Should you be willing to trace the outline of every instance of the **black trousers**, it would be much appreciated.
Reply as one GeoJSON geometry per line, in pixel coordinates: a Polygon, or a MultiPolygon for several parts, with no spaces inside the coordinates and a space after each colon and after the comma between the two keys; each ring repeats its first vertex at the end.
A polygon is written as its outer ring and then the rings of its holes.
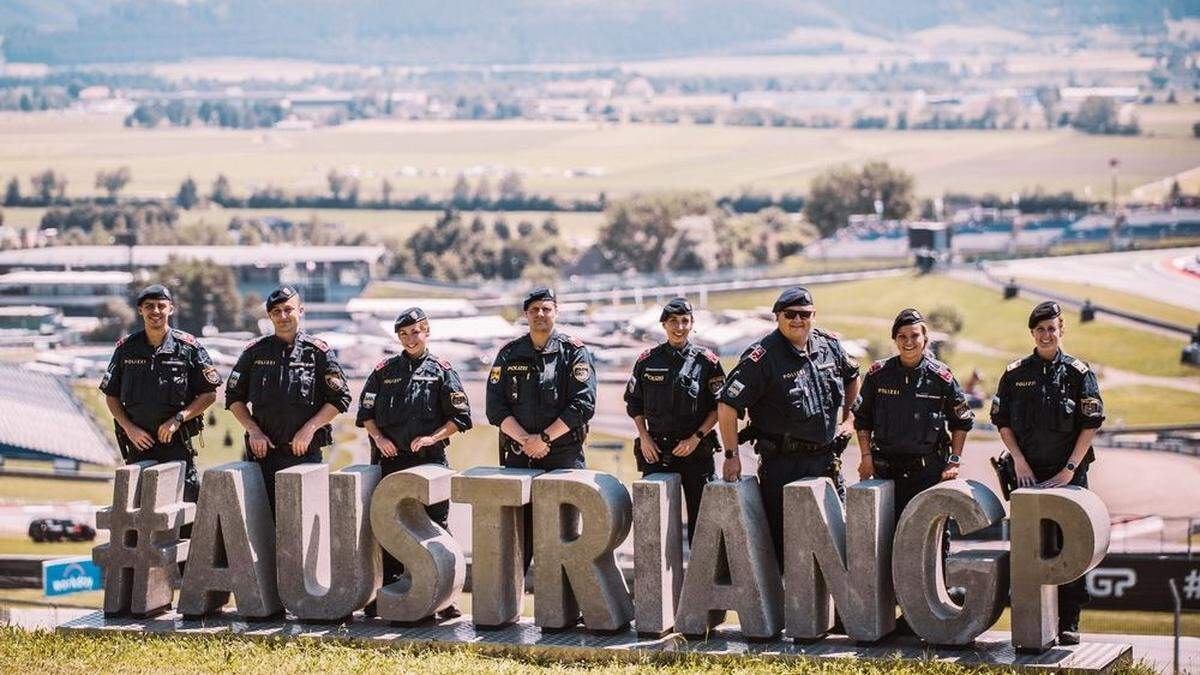
{"type": "Polygon", "coordinates": [[[895,524],[898,524],[904,509],[917,494],[939,483],[947,462],[943,458],[932,462],[914,471],[897,470],[892,468],[881,470],[879,464],[876,464],[876,477],[894,481],[894,506],[895,524]]]}
{"type": "Polygon", "coordinates": [[[840,499],[845,502],[845,486],[841,474],[841,459],[831,451],[810,454],[792,453],[771,453],[761,456],[758,474],[761,495],[768,525],[779,565],[783,570],[783,487],[790,482],[804,478],[829,477],[833,479],[840,499]]]}
{"type": "MultiPolygon", "coordinates": [[[[1077,631],[1082,607],[1090,602],[1090,595],[1086,588],[1086,575],[1074,581],[1057,587],[1059,607],[1059,631],[1077,631]]],[[[1063,536],[1061,529],[1048,522],[1042,534],[1045,549],[1050,556],[1062,550],[1063,536]]],[[[1061,470],[1062,466],[1048,467],[1030,466],[1038,482],[1051,478],[1061,470]]],[[[1088,466],[1086,463],[1075,472],[1069,485],[1088,488],[1087,476],[1088,466]]]]}
{"type": "MultiPolygon", "coordinates": [[[[423,464],[434,463],[422,453],[406,453],[402,450],[398,456],[391,458],[380,456],[377,463],[382,469],[382,478],[399,471],[423,464]]],[[[400,580],[404,572],[404,566],[386,551],[382,549],[383,586],[400,580]]],[[[449,500],[425,506],[425,511],[434,522],[444,529],[448,529],[449,500]]],[[[448,466],[443,454],[443,460],[435,463],[448,466]]]]}
{"type": "MultiPolygon", "coordinates": [[[[537,469],[548,471],[559,469],[586,469],[583,449],[581,445],[578,448],[558,449],[553,453],[539,459],[533,459],[526,455],[509,452],[503,454],[505,468],[537,469]]],[[[523,506],[524,534],[523,549],[524,571],[528,572],[533,553],[533,512],[531,504],[523,506]]]]}

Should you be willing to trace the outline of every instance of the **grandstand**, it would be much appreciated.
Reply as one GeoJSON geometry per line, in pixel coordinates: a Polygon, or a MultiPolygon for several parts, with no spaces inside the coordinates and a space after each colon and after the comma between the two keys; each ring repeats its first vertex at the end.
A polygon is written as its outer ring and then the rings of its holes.
{"type": "Polygon", "coordinates": [[[81,464],[113,466],[119,463],[119,455],[102,431],[74,395],[68,382],[55,376],[26,369],[14,364],[0,364],[0,461],[10,459],[52,461],[56,469],[77,470],[81,464]]]}

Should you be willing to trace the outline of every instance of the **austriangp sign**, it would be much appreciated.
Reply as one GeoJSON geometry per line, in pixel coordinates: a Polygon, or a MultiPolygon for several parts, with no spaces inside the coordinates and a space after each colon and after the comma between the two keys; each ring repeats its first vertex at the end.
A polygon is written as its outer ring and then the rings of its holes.
{"type": "Polygon", "coordinates": [[[287,614],[301,621],[368,621],[349,617],[374,600],[378,619],[406,625],[424,620],[457,600],[467,575],[464,551],[454,537],[429,519],[424,506],[449,500],[472,507],[472,622],[479,627],[499,627],[519,621],[524,607],[525,538],[533,538],[534,624],[545,630],[635,631],[703,638],[735,610],[744,638],[819,640],[833,628],[835,607],[849,638],[872,643],[894,631],[897,604],[913,631],[931,645],[968,645],[991,626],[1011,597],[1013,645],[1022,650],[1045,650],[1054,645],[1058,622],[1055,586],[1080,578],[1102,561],[1109,543],[1109,514],[1098,496],[1084,488],[1024,489],[1012,493],[1010,548],[962,550],[943,558],[942,537],[948,519],[965,535],[992,526],[1005,516],[1000,499],[982,483],[963,480],[944,482],[918,495],[895,523],[891,481],[866,480],[848,488],[844,506],[828,478],[798,480],[785,487],[784,564],[777,565],[755,478],[706,485],[688,566],[683,566],[679,475],[655,474],[634,482],[631,491],[609,473],[587,470],[542,471],[481,467],[459,472],[426,464],[381,478],[379,466],[353,466],[332,473],[324,464],[304,464],[277,473],[274,520],[258,465],[239,461],[206,470],[196,505],[183,502],[183,463],[141,463],[117,469],[113,506],[98,513],[98,527],[110,530],[110,542],[94,548],[93,559],[104,570],[105,614],[148,616],[170,609],[174,589],[180,590],[176,610],[187,619],[217,614],[255,620],[287,614]],[[615,550],[632,532],[635,564],[632,590],[617,565],[615,550]],[[381,585],[380,548],[405,565],[405,580],[381,585]],[[1062,550],[1049,550],[1043,536],[1047,522],[1064,532],[1062,550]],[[961,605],[949,598],[947,586],[964,589],[961,605]],[[524,529],[524,510],[532,510],[532,532],[524,529]],[[180,539],[180,527],[191,523],[192,538],[180,539]]]}

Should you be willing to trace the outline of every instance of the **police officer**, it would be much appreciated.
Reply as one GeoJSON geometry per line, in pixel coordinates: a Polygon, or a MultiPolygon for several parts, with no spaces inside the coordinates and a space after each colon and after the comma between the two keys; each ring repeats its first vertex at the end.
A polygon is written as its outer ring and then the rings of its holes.
{"type": "Polygon", "coordinates": [[[713,454],[719,447],[713,428],[717,421],[717,396],[724,383],[724,371],[715,352],[692,344],[689,339],[693,324],[692,305],[685,298],[675,298],[664,306],[660,315],[667,341],[641,354],[636,362],[624,396],[627,412],[633,418],[639,436],[635,443],[635,458],[642,475],[661,472],[672,472],[680,474],[687,510],[687,529],[689,544],[693,538],[703,487],[713,475],[713,454]]]}
{"type": "MultiPolygon", "coordinates": [[[[1029,315],[1028,324],[1034,343],[1034,353],[1009,364],[1000,379],[991,408],[991,418],[1013,460],[1018,487],[1054,487],[1068,485],[1087,487],[1087,470],[1095,456],[1091,443],[1104,418],[1104,409],[1095,374],[1087,363],[1062,351],[1061,345],[1065,329],[1060,305],[1054,302],[1042,302],[1029,315]]],[[[1059,587],[1059,643],[1079,644],[1078,625],[1081,608],[1089,599],[1084,578],[1059,587]]],[[[1060,531],[1047,543],[1053,550],[1061,546],[1061,535],[1060,531]]]]}
{"type": "Polygon", "coordinates": [[[854,431],[850,405],[859,396],[858,363],[846,353],[836,336],[814,327],[816,312],[811,292],[800,286],[783,291],[773,306],[778,329],[748,348],[729,376],[720,397],[718,409],[720,434],[725,456],[722,476],[729,481],[738,480],[742,469],[737,447],[740,438],[752,441],[760,458],[759,481],[766,516],[780,564],[783,560],[782,486],[800,478],[825,476],[834,480],[840,495],[844,495],[840,455],[854,431]],[[737,419],[748,410],[750,423],[740,436],[737,430],[737,419]]]}
{"type": "MultiPolygon", "coordinates": [[[[499,351],[489,375],[486,397],[486,412],[489,422],[500,428],[500,458],[502,466],[548,470],[585,467],[583,443],[595,408],[597,384],[592,357],[582,341],[556,331],[557,301],[553,290],[541,286],[528,293],[522,305],[530,329],[529,333],[506,344],[499,351]]],[[[527,568],[532,552],[532,536],[525,536],[525,563],[527,568]]],[[[525,510],[525,533],[532,534],[532,510],[527,506],[525,510]]]]}
{"type": "Polygon", "coordinates": [[[226,388],[226,406],[245,429],[247,460],[261,464],[272,514],[275,507],[275,472],[299,464],[321,462],[321,448],[332,443],[331,419],[348,409],[351,395],[335,353],[328,344],[300,330],[299,323],[304,310],[297,290],[285,285],[271,293],[264,304],[274,328],[274,335],[260,338],[247,344],[230,375],[226,388]]]}
{"type": "Polygon", "coordinates": [[[924,317],[914,308],[900,311],[894,321],[891,333],[899,355],[872,363],[862,383],[860,404],[855,412],[854,425],[858,435],[861,460],[858,470],[860,479],[878,478],[894,480],[895,488],[895,514],[897,521],[904,508],[917,494],[941,481],[957,478],[966,437],[973,424],[974,417],[962,389],[948,367],[927,353],[927,330],[924,317]]]}
{"type": "MultiPolygon", "coordinates": [[[[429,321],[421,308],[415,307],[403,310],[393,326],[404,350],[401,354],[382,360],[369,375],[360,397],[356,425],[368,429],[373,464],[381,465],[383,476],[422,464],[448,465],[446,454],[449,436],[472,427],[469,402],[458,374],[447,360],[432,355],[427,348],[430,331],[429,321]]],[[[404,567],[384,550],[383,555],[384,585],[400,580],[404,567]]],[[[448,528],[449,502],[444,501],[425,507],[430,518],[444,529],[448,528]]],[[[461,613],[453,604],[438,612],[439,619],[457,618],[461,613]]]]}
{"type": "Polygon", "coordinates": [[[192,438],[200,433],[203,426],[203,413],[216,399],[215,391],[222,381],[208,354],[191,334],[169,327],[169,318],[174,312],[173,296],[165,286],[155,284],[141,290],[136,297],[137,311],[143,322],[143,329],[120,339],[99,388],[106,396],[106,404],[113,417],[118,445],[127,463],[150,460],[157,462],[182,461],[185,465],[184,500],[194,502],[198,495],[199,481],[195,465],[192,438]]]}

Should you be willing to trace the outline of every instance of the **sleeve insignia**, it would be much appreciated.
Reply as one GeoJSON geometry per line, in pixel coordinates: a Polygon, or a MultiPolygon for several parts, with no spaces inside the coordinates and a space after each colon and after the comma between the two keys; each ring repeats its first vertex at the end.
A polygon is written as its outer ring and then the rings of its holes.
{"type": "Polygon", "coordinates": [[[993,418],[1000,413],[1001,400],[999,395],[994,395],[991,402],[990,414],[993,418]]]}
{"type": "Polygon", "coordinates": [[[365,392],[362,397],[361,407],[365,409],[373,409],[374,405],[375,405],[376,393],[370,392],[365,392]]]}
{"type": "Polygon", "coordinates": [[[450,394],[449,400],[452,406],[458,409],[465,410],[468,406],[468,400],[465,392],[455,391],[450,394]]]}
{"type": "Polygon", "coordinates": [[[1072,366],[1081,373],[1087,373],[1089,369],[1088,365],[1082,360],[1077,358],[1073,358],[1071,362],[1072,366]]]}
{"type": "Polygon", "coordinates": [[[961,420],[972,419],[973,414],[967,401],[961,401],[955,406],[954,411],[955,415],[961,420]]]}
{"type": "Polygon", "coordinates": [[[332,390],[340,390],[345,387],[345,382],[339,373],[332,371],[326,373],[324,377],[327,386],[332,390]]]}
{"type": "Polygon", "coordinates": [[[725,389],[725,394],[732,398],[736,398],[744,390],[745,384],[738,380],[732,380],[725,389]]]}
{"type": "Polygon", "coordinates": [[[211,366],[207,366],[203,368],[203,374],[205,381],[214,386],[218,386],[221,381],[219,374],[215,368],[211,366]]]}
{"type": "Polygon", "coordinates": [[[1081,400],[1082,414],[1087,417],[1099,417],[1103,415],[1103,404],[1100,398],[1093,397],[1088,397],[1081,400]]]}
{"type": "Polygon", "coordinates": [[[489,379],[490,384],[496,384],[500,382],[502,368],[500,366],[496,366],[491,369],[489,379]]]}
{"type": "Polygon", "coordinates": [[[114,368],[111,364],[106,371],[104,376],[99,386],[101,389],[105,389],[108,385],[111,380],[114,368]]]}
{"type": "Polygon", "coordinates": [[[580,382],[587,382],[591,374],[590,367],[585,363],[580,363],[573,366],[572,372],[574,379],[580,382]]]}
{"type": "Polygon", "coordinates": [[[717,376],[709,379],[709,387],[711,394],[718,395],[724,385],[725,379],[723,376],[717,376]]]}
{"type": "Polygon", "coordinates": [[[755,344],[746,355],[746,358],[754,362],[757,362],[765,355],[766,351],[764,347],[760,344],[755,344]]]}
{"type": "Polygon", "coordinates": [[[631,376],[628,381],[626,389],[627,393],[631,394],[634,392],[636,385],[636,378],[631,376]]]}
{"type": "Polygon", "coordinates": [[[231,373],[229,378],[227,382],[227,388],[235,388],[240,380],[241,374],[239,371],[234,370],[231,373]]]}

